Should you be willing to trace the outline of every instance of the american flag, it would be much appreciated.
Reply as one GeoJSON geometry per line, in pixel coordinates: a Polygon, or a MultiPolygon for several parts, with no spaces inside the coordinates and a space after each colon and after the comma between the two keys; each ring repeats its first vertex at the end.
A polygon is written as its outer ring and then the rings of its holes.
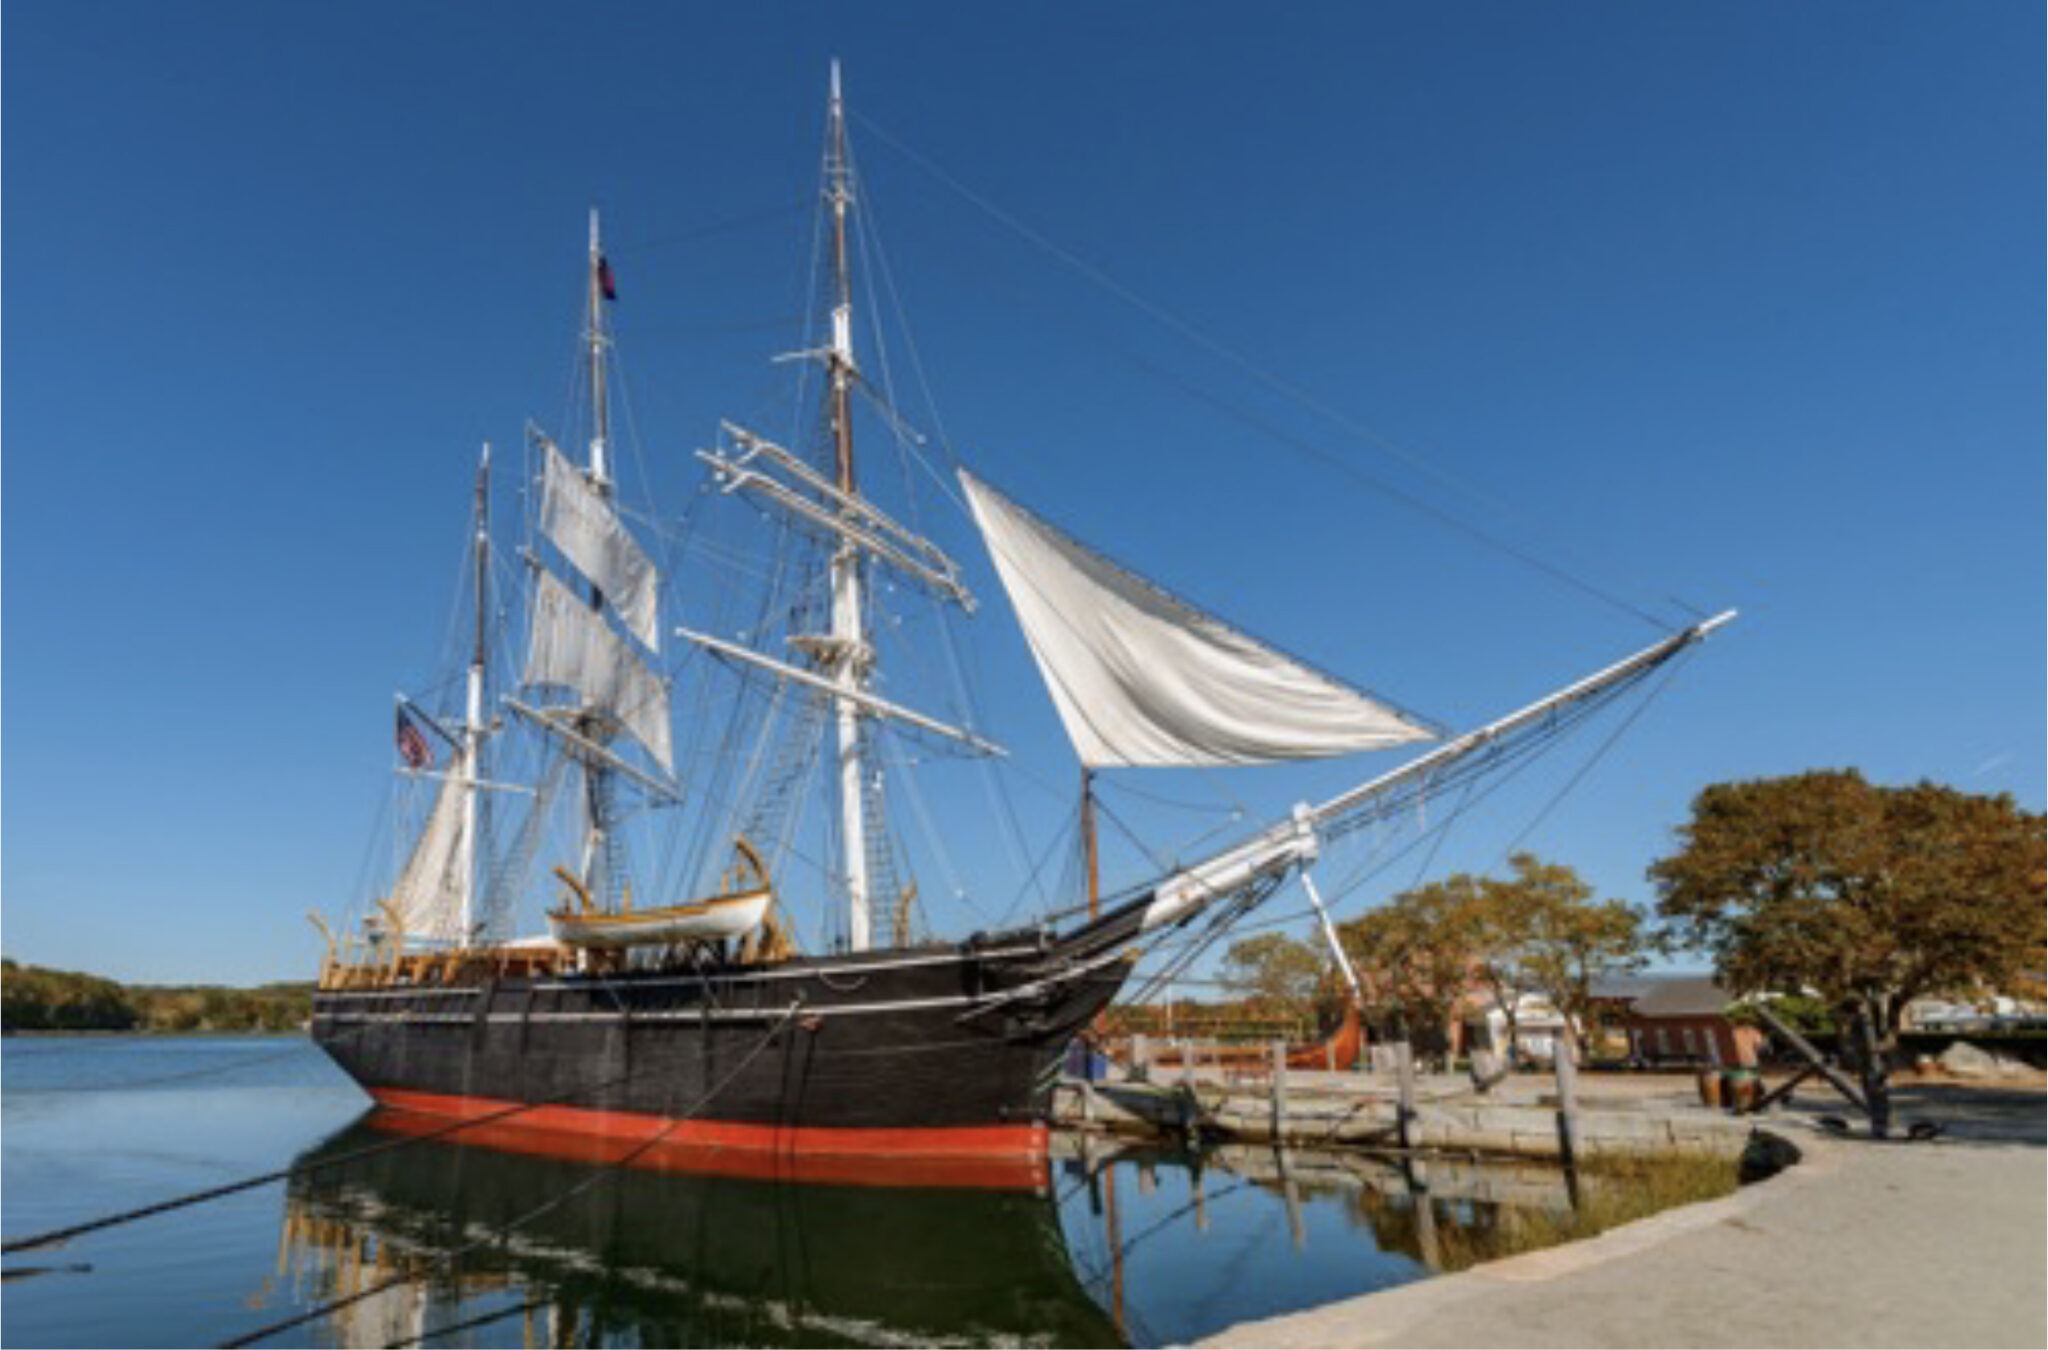
{"type": "Polygon", "coordinates": [[[430,767],[433,762],[433,754],[430,746],[418,728],[407,715],[404,708],[399,708],[396,715],[396,742],[399,754],[409,767],[416,770],[430,767]]]}
{"type": "Polygon", "coordinates": [[[600,256],[598,263],[598,279],[603,298],[608,301],[616,302],[618,297],[613,275],[608,260],[600,256]]]}

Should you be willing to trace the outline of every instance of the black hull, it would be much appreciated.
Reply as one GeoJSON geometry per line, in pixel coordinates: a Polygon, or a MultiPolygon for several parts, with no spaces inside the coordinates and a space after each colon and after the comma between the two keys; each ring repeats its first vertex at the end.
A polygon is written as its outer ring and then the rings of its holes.
{"type": "Polygon", "coordinates": [[[770,966],[518,978],[319,992],[314,1001],[313,1038],[358,1083],[387,1105],[446,1114],[478,1115],[511,1103],[535,1107],[519,1115],[537,1127],[631,1134],[658,1127],[674,1138],[784,1148],[916,1151],[920,1140],[949,1149],[1028,1147],[1027,1129],[1043,1124],[1063,1047],[1117,992],[1129,968],[1124,960],[1082,962],[1028,939],[1014,944],[918,949],[797,960],[770,966]]]}

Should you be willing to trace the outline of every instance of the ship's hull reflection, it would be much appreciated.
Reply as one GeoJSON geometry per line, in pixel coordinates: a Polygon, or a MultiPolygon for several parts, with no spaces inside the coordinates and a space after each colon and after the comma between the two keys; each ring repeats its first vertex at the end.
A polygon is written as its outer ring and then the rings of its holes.
{"type": "Polygon", "coordinates": [[[965,1160],[878,1175],[863,1161],[657,1148],[614,1167],[637,1143],[480,1129],[356,1157],[347,1156],[436,1126],[398,1112],[374,1111],[304,1155],[287,1191],[281,1265],[296,1298],[309,1305],[338,1300],[407,1275],[416,1277],[331,1313],[323,1332],[337,1344],[761,1345],[906,1344],[1113,1345],[1123,1338],[1076,1278],[1041,1164],[980,1167],[965,1160]]]}

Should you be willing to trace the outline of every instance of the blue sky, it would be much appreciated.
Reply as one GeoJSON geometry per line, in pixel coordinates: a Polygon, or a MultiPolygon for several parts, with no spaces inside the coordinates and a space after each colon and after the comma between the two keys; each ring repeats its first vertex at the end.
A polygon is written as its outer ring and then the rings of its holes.
{"type": "MultiPolygon", "coordinates": [[[[7,7],[1,88],[5,295],[0,934],[11,957],[144,980],[299,977],[315,956],[303,911],[349,900],[389,776],[389,693],[429,676],[445,633],[476,444],[516,445],[527,417],[558,425],[571,386],[586,208],[604,208],[622,295],[616,314],[635,421],[659,501],[695,486],[687,451],[760,406],[800,305],[827,59],[843,58],[864,183],[947,435],[978,468],[1068,528],[1266,637],[1453,727],[1495,714],[1657,636],[1632,610],[1741,607],[1743,621],[1699,655],[1525,841],[1630,900],[1703,784],[1838,765],[2044,802],[2043,13],[2029,5],[876,6],[29,4],[7,7]]],[[[989,605],[990,722],[1042,784],[1073,773],[1000,602],[989,605]]],[[[1526,794],[1446,842],[1432,866],[1488,866],[1602,741],[1597,730],[1526,794]]],[[[1381,768],[1369,762],[1158,790],[1265,808],[1381,768]]],[[[1021,812],[1041,840],[1065,807],[1042,790],[1021,812]]]]}

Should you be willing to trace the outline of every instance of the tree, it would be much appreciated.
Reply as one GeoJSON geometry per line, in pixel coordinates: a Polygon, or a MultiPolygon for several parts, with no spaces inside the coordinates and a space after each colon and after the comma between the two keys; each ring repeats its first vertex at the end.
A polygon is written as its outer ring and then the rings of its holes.
{"type": "Polygon", "coordinates": [[[1648,963],[1644,948],[1644,913],[1621,899],[1590,903],[1591,888],[1583,886],[1569,868],[1554,868],[1577,885],[1579,893],[1568,901],[1556,896],[1534,911],[1531,931],[1519,962],[1520,976],[1526,987],[1542,993],[1565,1019],[1567,1033],[1576,1037],[1578,1029],[1591,1023],[1596,1010],[1591,988],[1601,975],[1638,970],[1648,963]]]}
{"type": "Polygon", "coordinates": [[[1511,1058],[1518,1048],[1520,997],[1531,993],[1543,995],[1566,1021],[1568,1032],[1593,1013],[1592,982],[1604,973],[1640,968],[1646,962],[1642,952],[1642,913],[1621,900],[1593,903],[1594,890],[1570,866],[1544,862],[1531,853],[1517,853],[1510,858],[1513,876],[1478,881],[1474,908],[1479,959],[1474,972],[1492,995],[1505,1020],[1511,1058]]]}
{"type": "Polygon", "coordinates": [[[1651,866],[1662,915],[1677,940],[1712,953],[1722,982],[1738,993],[1812,991],[1861,1020],[1873,1048],[1865,1067],[1881,1129],[1885,1054],[1894,1048],[1904,1004],[1923,993],[2009,985],[2039,961],[2048,937],[2044,818],[2019,810],[2009,795],[1977,796],[1927,782],[1904,788],[1873,786],[1852,769],[1708,786],[1697,798],[1678,853],[1651,866]]]}
{"type": "Polygon", "coordinates": [[[1446,1036],[1454,1011],[1466,994],[1485,932],[1480,919],[1480,880],[1460,873],[1448,879],[1400,893],[1385,905],[1339,926],[1339,936],[1366,989],[1369,1011],[1376,1019],[1393,1023],[1405,1035],[1421,1034],[1432,1039],[1446,1036]]]}
{"type": "Polygon", "coordinates": [[[1225,952],[1220,977],[1241,995],[1264,1004],[1290,1018],[1303,1019],[1311,1009],[1325,978],[1325,963],[1320,953],[1312,946],[1278,933],[1268,933],[1236,942],[1225,952]]]}

